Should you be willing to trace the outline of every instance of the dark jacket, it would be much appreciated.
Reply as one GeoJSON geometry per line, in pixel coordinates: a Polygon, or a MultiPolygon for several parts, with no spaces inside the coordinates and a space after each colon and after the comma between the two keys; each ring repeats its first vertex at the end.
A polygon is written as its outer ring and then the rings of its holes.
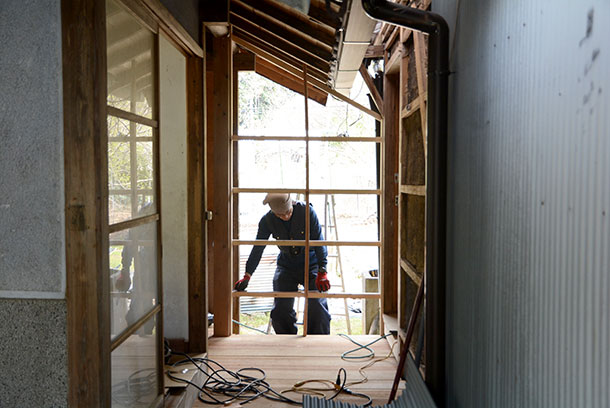
{"type": "MultiPolygon", "coordinates": [[[[277,240],[305,240],[306,204],[302,202],[293,202],[293,214],[289,223],[290,227],[289,230],[285,227],[288,223],[281,220],[270,211],[262,217],[258,225],[257,240],[268,240],[271,235],[277,240]]],[[[289,268],[296,268],[303,267],[305,262],[304,247],[300,246],[278,246],[280,250],[277,260],[277,265],[289,268]]],[[[325,246],[317,246],[315,247],[310,247],[309,256],[309,262],[310,268],[316,265],[319,267],[326,267],[327,263],[327,251],[325,246]]],[[[316,214],[311,204],[309,205],[310,220],[310,240],[323,240],[323,234],[316,214]]],[[[246,264],[246,273],[252,274],[258,265],[265,247],[265,245],[260,246],[254,246],[246,264]]]]}

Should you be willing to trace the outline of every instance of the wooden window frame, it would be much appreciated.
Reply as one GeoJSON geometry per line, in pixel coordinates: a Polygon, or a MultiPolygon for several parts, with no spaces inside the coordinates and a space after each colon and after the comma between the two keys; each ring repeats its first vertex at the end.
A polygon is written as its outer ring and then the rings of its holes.
{"type": "MultiPolygon", "coordinates": [[[[310,189],[309,184],[310,179],[309,174],[310,163],[309,146],[310,141],[354,143],[374,143],[380,146],[377,152],[382,152],[384,148],[384,137],[343,137],[309,136],[309,123],[308,90],[310,86],[328,93],[362,111],[381,123],[383,129],[383,116],[376,112],[363,106],[308,75],[308,66],[303,65],[302,73],[296,72],[303,78],[305,126],[305,136],[247,136],[233,134],[230,139],[231,149],[236,142],[245,140],[266,141],[305,141],[305,189],[285,188],[247,188],[233,186],[235,181],[231,180],[231,198],[240,193],[304,193],[306,206],[309,206],[309,194],[353,194],[376,195],[379,201],[379,212],[378,216],[379,234],[380,239],[376,241],[345,241],[309,240],[310,228],[305,228],[305,240],[244,240],[231,238],[231,253],[235,247],[242,245],[282,245],[305,246],[304,290],[295,292],[239,292],[234,290],[230,293],[233,299],[244,297],[299,298],[372,299],[378,299],[380,303],[380,314],[383,309],[383,289],[376,293],[326,293],[310,292],[308,275],[309,267],[309,248],[319,246],[354,246],[383,248],[383,220],[384,196],[381,188],[373,189],[310,189]]],[[[291,72],[295,70],[291,67],[255,46],[243,41],[242,45],[248,48],[258,56],[291,72]]],[[[308,307],[305,307],[303,313],[303,336],[307,336],[308,307]]],[[[380,288],[383,288],[383,257],[380,253],[379,277],[380,281],[380,288]]],[[[379,156],[380,165],[379,169],[383,169],[383,155],[379,156]]],[[[380,318],[380,331],[384,330],[384,320],[380,318]]],[[[309,225],[309,212],[306,212],[306,218],[305,225],[309,225]]],[[[380,175],[380,185],[383,186],[383,171],[380,175]]],[[[232,160],[237,160],[235,154],[231,154],[232,160]]],[[[235,174],[235,163],[231,163],[233,170],[235,174]]],[[[234,303],[234,307],[238,307],[238,303],[234,303]]]]}
{"type": "MultiPolygon", "coordinates": [[[[107,116],[111,115],[158,128],[158,121],[142,117],[134,118],[130,113],[107,106],[106,2],[82,0],[61,0],[64,143],[64,173],[66,220],[66,282],[68,377],[68,406],[111,407],[111,351],[123,342],[118,338],[110,339],[109,234],[147,222],[155,222],[159,225],[160,197],[157,197],[157,213],[108,226],[108,149],[107,116]]],[[[188,175],[195,185],[189,186],[188,195],[189,238],[189,334],[199,340],[192,342],[191,348],[197,352],[207,349],[207,327],[197,323],[204,320],[207,313],[205,267],[205,238],[202,215],[204,206],[204,168],[205,150],[204,107],[203,50],[158,0],[116,0],[123,5],[146,27],[156,34],[157,47],[160,30],[187,56],[187,111],[188,175]]],[[[122,332],[119,337],[128,336],[152,315],[161,315],[162,305],[157,304],[129,330],[122,332]]],[[[153,405],[160,406],[163,402],[162,353],[159,359],[159,396],[153,405]]],[[[158,345],[163,348],[163,327],[158,325],[158,345]]],[[[158,73],[158,54],[155,69],[158,73]]]]}

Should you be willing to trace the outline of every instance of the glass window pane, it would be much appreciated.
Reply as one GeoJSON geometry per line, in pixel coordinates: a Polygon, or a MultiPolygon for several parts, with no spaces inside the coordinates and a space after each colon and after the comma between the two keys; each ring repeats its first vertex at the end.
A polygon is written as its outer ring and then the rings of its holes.
{"type": "Polygon", "coordinates": [[[325,240],[334,241],[377,241],[379,236],[378,231],[378,196],[370,194],[368,195],[359,195],[330,194],[326,195],[310,195],[310,201],[317,214],[319,221],[325,240]]]}
{"type": "MultiPolygon", "coordinates": [[[[115,337],[150,311],[157,304],[157,223],[153,222],[141,226],[117,232],[110,235],[110,245],[109,258],[111,284],[111,338],[115,337]]],[[[145,334],[150,334],[152,327],[146,325],[143,329],[145,334]]]]}
{"type": "MultiPolygon", "coordinates": [[[[158,395],[157,340],[156,334],[148,335],[134,334],[128,338],[111,353],[111,365],[112,407],[120,408],[135,407],[149,407],[154,402],[158,395]]],[[[154,325],[153,317],[147,324],[154,325]]]]}
{"type": "Polygon", "coordinates": [[[116,2],[112,0],[108,0],[106,4],[107,26],[107,62],[108,78],[107,101],[108,105],[149,118],[155,118],[154,106],[155,88],[154,72],[155,50],[155,39],[153,33],[141,25],[137,19],[116,2]]]}
{"type": "Polygon", "coordinates": [[[243,72],[239,74],[238,93],[238,134],[249,136],[305,136],[304,101],[303,96],[280,85],[254,72],[243,72]]]}
{"type": "Polygon", "coordinates": [[[305,188],[305,141],[272,141],[239,141],[234,144],[238,150],[238,175],[235,185],[240,187],[261,188],[305,188]]]}
{"type": "Polygon", "coordinates": [[[369,142],[310,142],[310,188],[315,189],[377,189],[377,144],[369,142]]]}
{"type": "MultiPolygon", "coordinates": [[[[328,136],[359,137],[375,137],[375,119],[371,116],[365,113],[349,104],[329,95],[326,106],[313,101],[308,104],[309,110],[309,136],[328,136]]],[[[362,106],[369,107],[368,102],[362,106]]]]}
{"type": "Polygon", "coordinates": [[[152,132],[151,127],[108,115],[108,180],[109,186],[109,222],[112,224],[134,218],[156,213],[154,170],[154,154],[152,132]]]}

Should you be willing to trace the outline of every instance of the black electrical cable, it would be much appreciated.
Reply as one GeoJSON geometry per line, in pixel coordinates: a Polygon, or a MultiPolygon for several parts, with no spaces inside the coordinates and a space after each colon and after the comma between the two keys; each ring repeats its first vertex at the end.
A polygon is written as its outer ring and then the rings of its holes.
{"type": "MultiPolygon", "coordinates": [[[[193,358],[185,353],[177,352],[170,349],[168,343],[165,343],[165,356],[172,355],[184,357],[184,358],[169,365],[177,371],[171,369],[166,372],[169,378],[175,381],[183,382],[193,386],[199,390],[198,399],[204,403],[214,405],[226,405],[239,400],[239,404],[243,405],[262,396],[273,401],[282,402],[297,405],[303,405],[303,403],[289,398],[273,389],[266,381],[266,374],[262,369],[253,367],[243,368],[234,372],[227,369],[217,362],[207,358],[193,358]],[[200,386],[191,381],[176,376],[175,374],[181,371],[180,366],[189,363],[193,365],[205,376],[204,384],[200,386]],[[260,374],[257,376],[253,373],[260,374]]],[[[340,368],[334,385],[335,393],[326,400],[334,400],[339,394],[344,393],[368,400],[362,407],[371,406],[372,400],[368,395],[352,391],[346,387],[347,379],[347,373],[344,368],[340,368]]]]}
{"type": "Polygon", "coordinates": [[[193,358],[184,353],[171,351],[172,355],[186,357],[170,365],[178,371],[181,365],[191,363],[206,377],[202,387],[191,381],[177,377],[171,369],[167,372],[168,377],[175,381],[183,382],[191,385],[199,390],[198,399],[206,404],[223,405],[239,400],[241,406],[261,396],[276,401],[298,405],[303,403],[289,398],[275,391],[266,381],[266,373],[260,368],[243,368],[235,372],[228,370],[216,361],[206,358],[193,358]],[[260,376],[248,375],[256,371],[260,376]],[[208,368],[205,371],[202,367],[208,368]]]}

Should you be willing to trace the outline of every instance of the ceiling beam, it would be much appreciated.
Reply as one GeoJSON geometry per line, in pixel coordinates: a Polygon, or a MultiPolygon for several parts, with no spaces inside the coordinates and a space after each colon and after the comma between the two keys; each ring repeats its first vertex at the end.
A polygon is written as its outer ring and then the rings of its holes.
{"type": "MultiPolygon", "coordinates": [[[[302,95],[304,94],[303,78],[290,73],[260,57],[256,57],[255,67],[255,71],[259,74],[277,83],[302,95]]],[[[310,85],[308,87],[308,97],[313,100],[323,105],[326,105],[328,94],[310,85]]]]}
{"type": "Polygon", "coordinates": [[[241,0],[242,2],[275,19],[280,21],[309,36],[317,39],[328,46],[335,47],[336,39],[335,41],[336,31],[331,27],[312,20],[307,16],[283,4],[276,1],[266,0],[241,0]]]}
{"type": "Polygon", "coordinates": [[[331,10],[327,10],[325,1],[318,1],[314,0],[311,1],[308,15],[326,25],[331,27],[336,30],[341,27],[342,23],[339,13],[336,12],[339,10],[334,10],[331,5],[331,10]]]}
{"type": "Polygon", "coordinates": [[[231,12],[237,15],[267,31],[287,40],[297,46],[313,55],[317,56],[326,61],[330,61],[333,57],[332,48],[322,42],[291,28],[279,21],[271,18],[265,14],[260,12],[254,8],[245,4],[240,1],[232,1],[231,6],[231,12]]]}
{"type": "MultiPolygon", "coordinates": [[[[270,62],[298,76],[303,75],[302,68],[300,69],[294,67],[275,55],[260,47],[236,35],[233,40],[240,45],[251,50],[253,52],[262,58],[266,59],[270,62]]],[[[310,84],[322,91],[326,92],[364,112],[381,121],[384,117],[379,113],[374,111],[354,101],[348,97],[333,89],[325,82],[316,79],[313,75],[309,76],[310,72],[308,70],[308,80],[310,84]]]]}
{"type": "Polygon", "coordinates": [[[288,54],[311,67],[320,71],[326,74],[330,72],[330,62],[323,60],[304,51],[303,50],[282,38],[270,33],[258,26],[249,22],[241,17],[232,13],[231,16],[231,23],[234,27],[246,32],[263,42],[267,43],[271,47],[276,48],[288,54]]]}
{"type": "MultiPolygon", "coordinates": [[[[265,43],[236,27],[233,27],[233,41],[260,56],[266,58],[265,55],[269,55],[276,60],[282,62],[278,63],[283,68],[297,75],[302,75],[303,66],[304,64],[295,58],[265,43]],[[291,67],[287,69],[285,66],[291,67]]],[[[329,75],[314,69],[310,69],[309,74],[321,82],[327,84],[329,80],[329,75]]]]}

